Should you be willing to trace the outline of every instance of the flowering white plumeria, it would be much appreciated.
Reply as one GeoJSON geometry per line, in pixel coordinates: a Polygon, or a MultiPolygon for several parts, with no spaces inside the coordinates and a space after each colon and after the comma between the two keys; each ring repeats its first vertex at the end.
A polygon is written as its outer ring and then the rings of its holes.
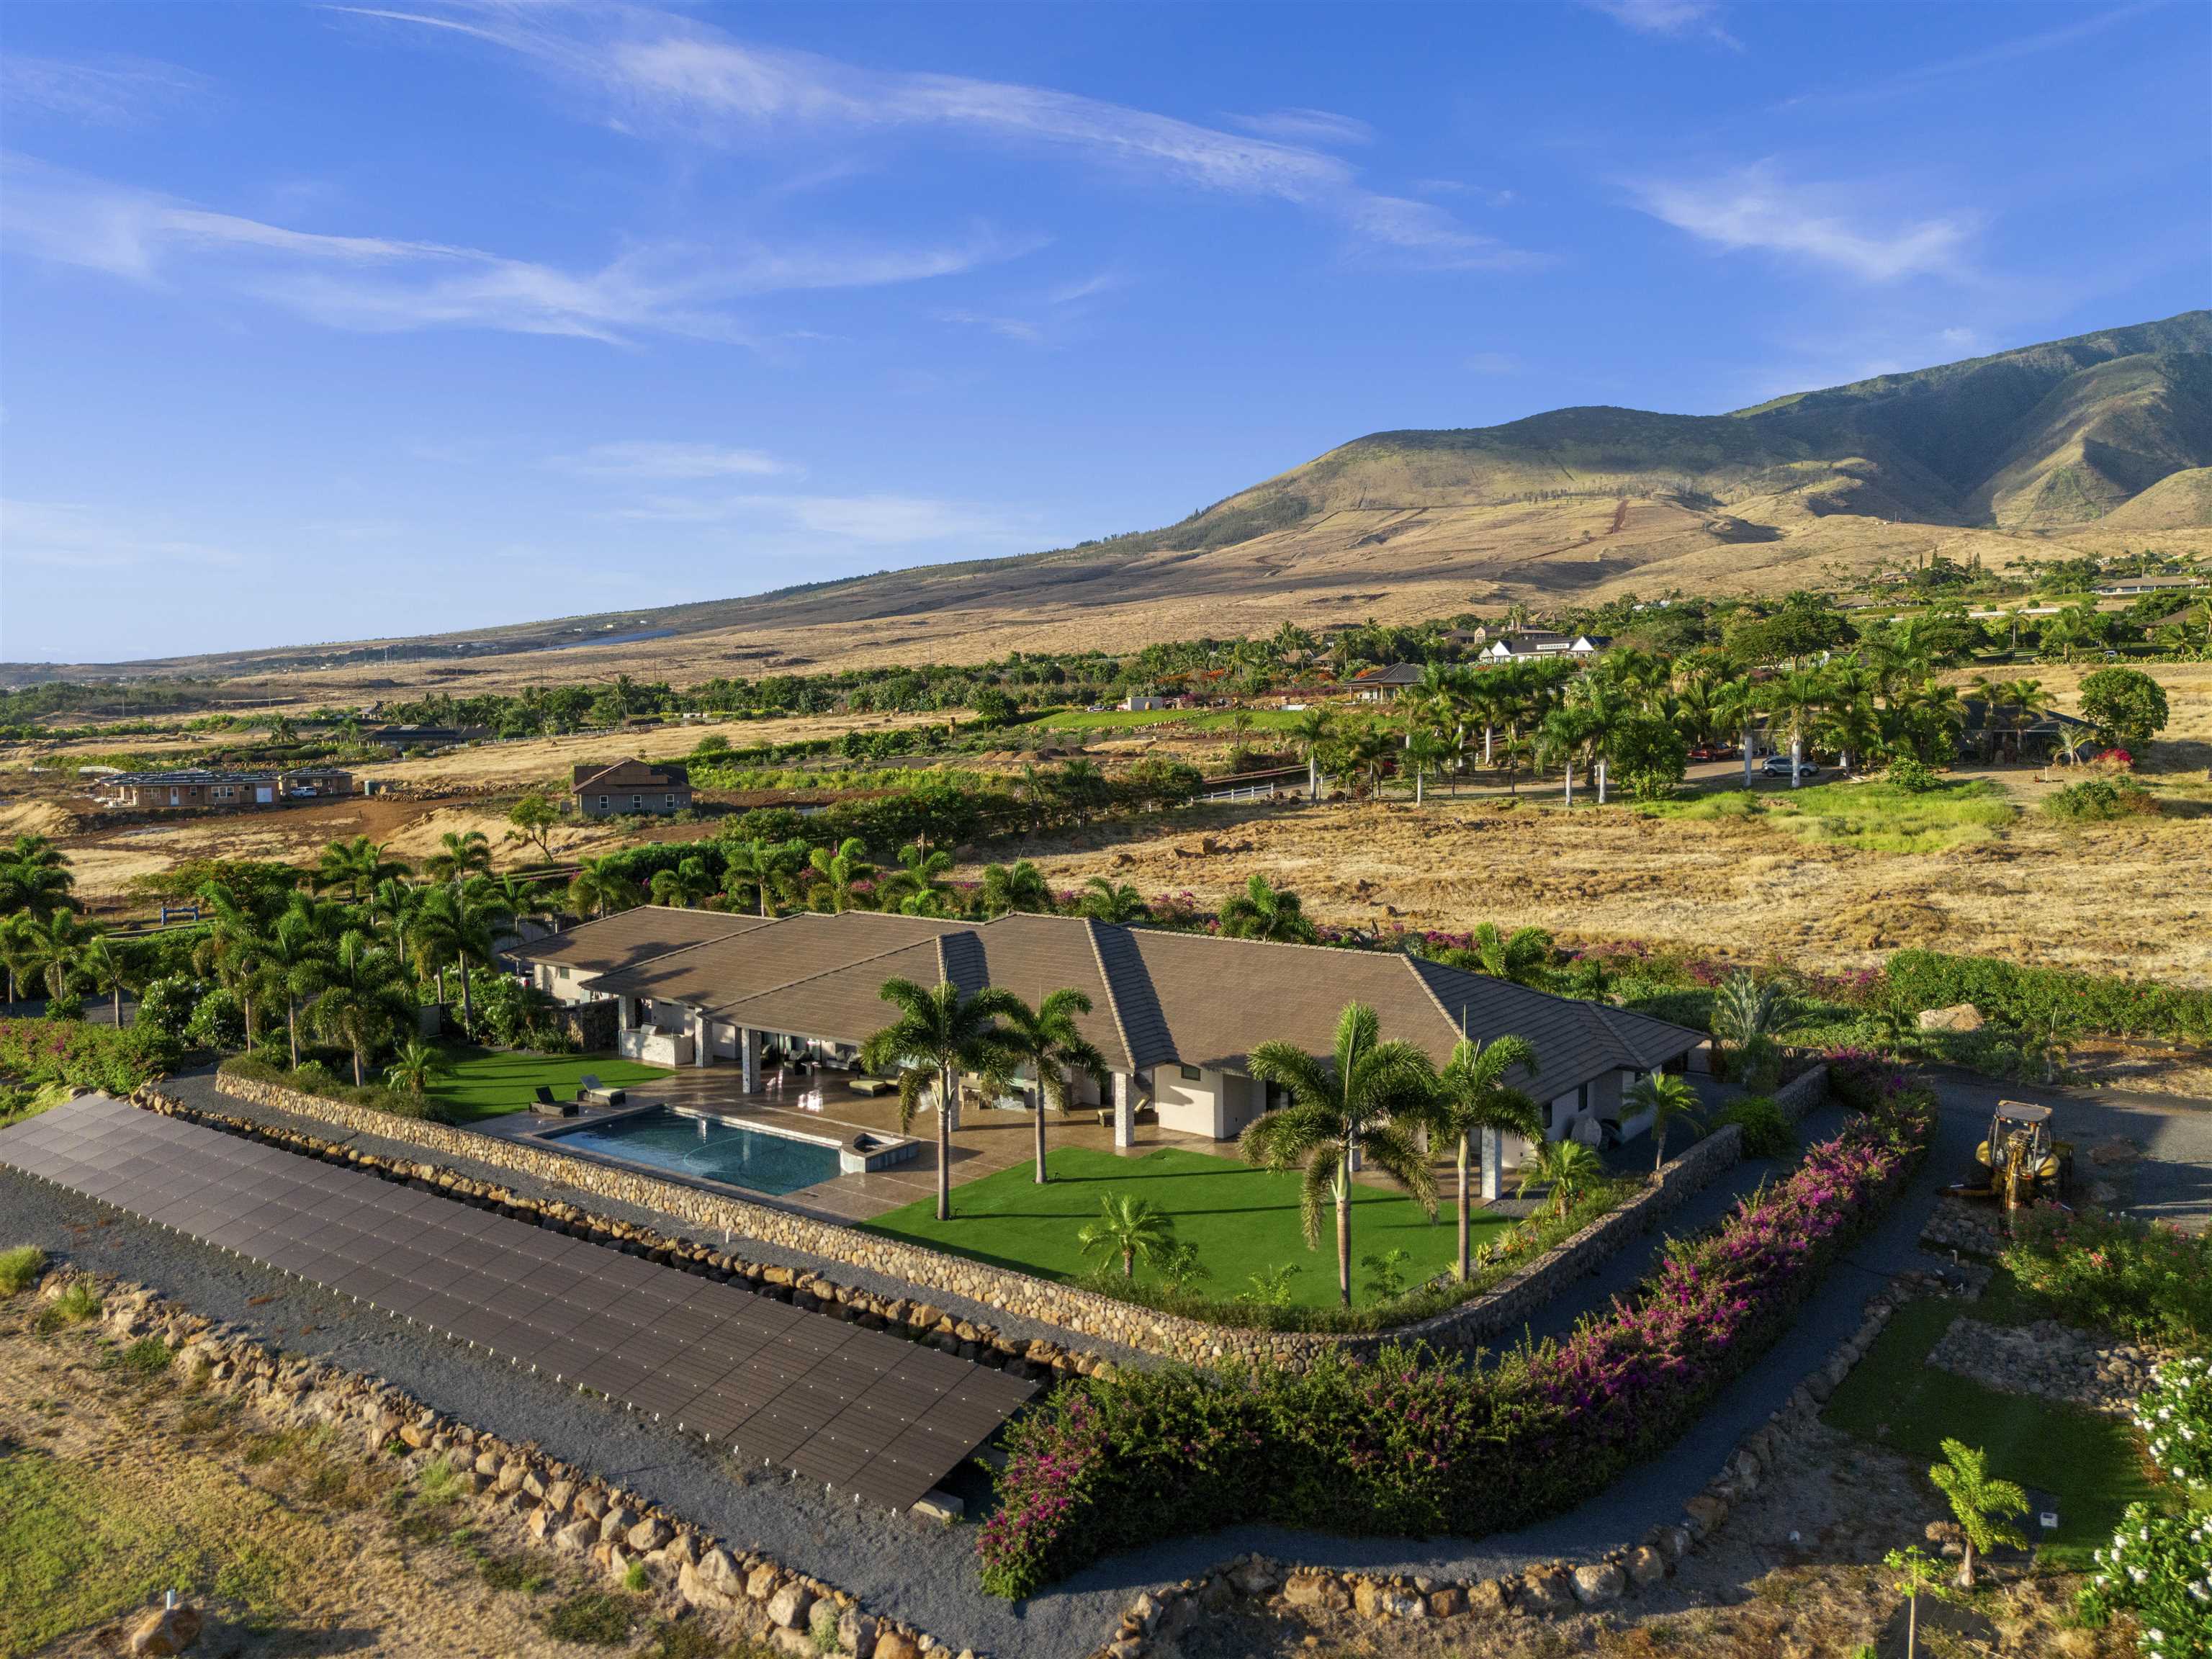
{"type": "Polygon", "coordinates": [[[2084,1599],[2085,1609],[2102,1614],[2122,1608],[2132,1611],[2142,1624],[2142,1652],[2157,1659],[2212,1659],[2212,1514],[2191,1516],[2154,1515],[2147,1504],[2131,1504],[2110,1547],[2094,1553],[2098,1571],[2084,1599]]]}
{"type": "Polygon", "coordinates": [[[2137,1401],[2134,1421],[2145,1436],[2150,1457],[2158,1468],[2171,1479],[2188,1486],[2212,1486],[2212,1358],[2185,1358],[2168,1361],[2155,1369],[2152,1382],[2137,1401]]]}

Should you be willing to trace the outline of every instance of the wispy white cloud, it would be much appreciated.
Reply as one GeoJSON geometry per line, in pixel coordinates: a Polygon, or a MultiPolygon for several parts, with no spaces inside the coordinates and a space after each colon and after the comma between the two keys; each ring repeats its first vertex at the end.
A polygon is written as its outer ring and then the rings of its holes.
{"type": "Polygon", "coordinates": [[[1086,278],[1077,279],[1054,287],[1045,295],[1048,302],[1055,306],[1073,305],[1128,286],[1130,279],[1117,271],[1102,271],[1086,278]]]}
{"type": "Polygon", "coordinates": [[[983,226],[941,246],[900,248],[856,243],[795,247],[658,245],[634,247],[597,270],[575,270],[433,241],[296,231],[9,157],[1,169],[9,198],[0,236],[42,259],[153,283],[201,275],[332,327],[375,332],[465,326],[618,342],[653,331],[732,342],[752,337],[729,307],[737,300],[783,292],[888,285],[948,276],[1032,250],[1035,239],[1007,239],[983,226]]]}
{"type": "Polygon", "coordinates": [[[988,549],[1033,547],[1041,531],[1038,515],[963,501],[896,495],[748,494],[714,497],[661,495],[617,511],[612,516],[623,520],[670,525],[739,527],[756,533],[799,538],[798,544],[850,544],[879,547],[953,543],[988,549]]]}
{"type": "Polygon", "coordinates": [[[158,563],[228,568],[240,562],[238,556],[223,546],[191,536],[165,522],[91,504],[8,499],[0,501],[0,541],[9,562],[88,571],[128,569],[158,563]]]}
{"type": "Polygon", "coordinates": [[[1339,145],[1363,144],[1373,142],[1376,134],[1370,125],[1358,118],[1324,110],[1293,107],[1254,115],[1233,115],[1228,118],[1235,125],[1262,137],[1295,144],[1339,145]]]}
{"type": "Polygon", "coordinates": [[[1198,189],[1282,200],[1346,224],[1362,249],[1397,249],[1422,266],[1481,269],[1529,263],[1526,255],[1456,224],[1438,209],[1418,223],[1396,200],[1368,190],[1349,164],[1309,143],[1328,128],[1327,142],[1345,143],[1357,125],[1325,112],[1294,110],[1247,119],[1273,125],[1276,136],[1238,133],[1057,89],[957,76],[866,70],[811,52],[750,44],[688,17],[637,7],[599,12],[555,7],[479,9],[459,13],[362,7],[337,9],[384,21],[419,23],[505,46],[583,96],[621,128],[711,146],[772,143],[784,150],[801,134],[838,136],[925,130],[1066,153],[1095,164],[1198,189]]]}
{"type": "Polygon", "coordinates": [[[1852,106],[1922,90],[1987,70],[2005,67],[2020,60],[2065,47],[2161,8],[2158,0],[2139,0],[2135,3],[2100,10],[2078,21],[2048,29],[1999,41],[1971,52],[1952,58],[1917,64],[1896,74],[1870,81],[1860,80],[1834,89],[1796,94],[1777,104],[1776,108],[1852,106]]]}
{"type": "Polygon", "coordinates": [[[1584,0],[1587,4],[1637,33],[1672,37],[1700,36],[1737,52],[1744,51],[1743,45],[1720,23],[1721,6],[1713,0],[1584,0]]]}
{"type": "Polygon", "coordinates": [[[1644,211],[1728,251],[1759,250],[1804,258],[1870,283],[1888,283],[1919,274],[1962,278],[1967,275],[1966,251],[1978,225],[1971,216],[1954,214],[1885,225],[1857,204],[1857,192],[1834,186],[1787,183],[1770,164],[1759,164],[1708,179],[1639,182],[1631,186],[1644,211]]]}
{"type": "Polygon", "coordinates": [[[692,441],[629,441],[595,445],[578,454],[556,458],[549,464],[558,469],[586,477],[675,480],[700,480],[740,476],[770,476],[798,471],[793,465],[757,450],[692,441]]]}
{"type": "Polygon", "coordinates": [[[1485,351],[1474,354],[1466,360],[1468,368],[1476,374],[1486,375],[1510,375],[1520,374],[1524,367],[1520,359],[1510,354],[1496,351],[1485,351]]]}
{"type": "Polygon", "coordinates": [[[174,111],[207,102],[216,84],[202,74],[161,62],[122,57],[77,61],[12,53],[0,59],[0,98],[18,121],[32,112],[106,126],[135,125],[174,111]]]}
{"type": "Polygon", "coordinates": [[[1030,344],[1040,344],[1045,341],[1045,331],[1041,325],[1022,318],[957,309],[938,312],[939,320],[957,325],[979,329],[1012,341],[1030,344]]]}

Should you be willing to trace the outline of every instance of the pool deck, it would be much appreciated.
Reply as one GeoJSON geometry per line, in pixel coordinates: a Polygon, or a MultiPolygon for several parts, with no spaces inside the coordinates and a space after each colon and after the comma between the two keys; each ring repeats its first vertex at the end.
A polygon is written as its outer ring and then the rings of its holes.
{"type": "MultiPolygon", "coordinates": [[[[920,1143],[915,1158],[887,1170],[843,1176],[779,1196],[743,1192],[749,1200],[796,1207],[835,1221],[864,1221],[935,1194],[938,1156],[933,1114],[921,1111],[908,1131],[900,1131],[896,1096],[865,1097],[848,1089],[848,1074],[829,1072],[803,1084],[794,1073],[781,1093],[740,1091],[736,1067],[684,1068],[630,1091],[622,1109],[586,1109],[577,1117],[556,1121],[519,1112],[478,1121],[468,1127],[497,1139],[520,1139],[597,1121],[654,1103],[775,1123],[808,1135],[905,1134],[920,1143]],[[805,1109],[799,1103],[819,1088],[820,1109],[805,1109]]],[[[1026,1110],[969,1110],[951,1138],[951,1182],[956,1187],[1034,1160],[1033,1116],[1026,1110]]],[[[1099,1125],[1094,1113],[1048,1116],[1048,1145],[1115,1152],[1110,1127],[1099,1125]]],[[[1121,1156],[1140,1157],[1169,1146],[1234,1157],[1234,1146],[1139,1123],[1133,1147],[1119,1150],[1121,1156]]],[[[686,1177],[641,1164],[632,1166],[676,1182],[686,1177]]],[[[738,1194],[741,1189],[703,1182],[695,1183],[738,1194]]]]}

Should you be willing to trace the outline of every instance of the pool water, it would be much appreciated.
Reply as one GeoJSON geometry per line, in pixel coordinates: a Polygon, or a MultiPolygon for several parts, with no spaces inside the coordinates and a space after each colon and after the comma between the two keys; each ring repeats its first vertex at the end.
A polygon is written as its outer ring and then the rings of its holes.
{"type": "Polygon", "coordinates": [[[787,1194],[830,1179],[841,1173],[837,1148],[660,1107],[605,1123],[566,1131],[549,1139],[604,1156],[658,1168],[686,1176],[712,1180],[769,1194],[787,1194]]]}

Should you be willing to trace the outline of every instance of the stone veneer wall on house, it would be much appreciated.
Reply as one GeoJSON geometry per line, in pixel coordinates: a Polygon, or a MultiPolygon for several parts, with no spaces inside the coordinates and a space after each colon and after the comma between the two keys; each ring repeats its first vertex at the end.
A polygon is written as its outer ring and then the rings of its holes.
{"type": "MultiPolygon", "coordinates": [[[[1167,1314],[1085,1290],[873,1235],[768,1204],[749,1201],[574,1158],[538,1146],[488,1137],[422,1120],[407,1119],[255,1079],[221,1074],[218,1091],[253,1103],[382,1138],[406,1141],[434,1153],[497,1164],[551,1183],[865,1269],[1085,1336],[1198,1364],[1244,1360],[1305,1370],[1324,1350],[1364,1358],[1389,1342],[1419,1341],[1442,1350],[1471,1350],[1524,1320],[1532,1310],[1646,1231],[1739,1159],[1741,1136],[1735,1126],[1724,1126],[1668,1165],[1659,1182],[1477,1297],[1425,1320],[1384,1333],[1345,1335],[1237,1328],[1167,1314]]],[[[1826,1068],[1816,1065],[1775,1097],[1793,1117],[1802,1115],[1825,1091],[1826,1068]]],[[[163,1096],[163,1109],[191,1115],[190,1109],[163,1096]]]]}

